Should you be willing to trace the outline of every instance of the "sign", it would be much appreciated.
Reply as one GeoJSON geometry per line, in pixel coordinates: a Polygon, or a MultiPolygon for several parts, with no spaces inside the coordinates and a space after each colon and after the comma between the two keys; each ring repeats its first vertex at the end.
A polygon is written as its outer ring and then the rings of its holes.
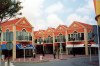
{"type": "Polygon", "coordinates": [[[12,42],[7,42],[6,46],[8,50],[10,50],[14,47],[13,46],[12,42]]]}

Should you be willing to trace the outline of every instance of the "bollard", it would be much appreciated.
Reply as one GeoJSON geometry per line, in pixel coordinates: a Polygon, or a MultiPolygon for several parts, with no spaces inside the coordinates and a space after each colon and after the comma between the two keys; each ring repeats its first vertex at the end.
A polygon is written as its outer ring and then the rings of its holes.
{"type": "Polygon", "coordinates": [[[5,62],[5,66],[7,66],[7,62],[5,62]]]}
{"type": "Polygon", "coordinates": [[[10,66],[14,66],[14,64],[10,62],[10,66]]]}
{"type": "Polygon", "coordinates": [[[41,62],[43,60],[43,56],[41,54],[40,59],[41,62]]]}

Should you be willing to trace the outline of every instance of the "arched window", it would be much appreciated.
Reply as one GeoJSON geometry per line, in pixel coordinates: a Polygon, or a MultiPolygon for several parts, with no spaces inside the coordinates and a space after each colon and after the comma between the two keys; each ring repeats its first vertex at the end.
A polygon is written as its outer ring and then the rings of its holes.
{"type": "Polygon", "coordinates": [[[22,36],[22,40],[26,40],[26,38],[27,34],[25,29],[23,29],[21,33],[22,36]]]}
{"type": "Polygon", "coordinates": [[[6,31],[6,41],[10,41],[10,33],[8,28],[6,31]]]}
{"type": "Polygon", "coordinates": [[[53,38],[50,36],[48,36],[48,43],[53,43],[53,38]]]}

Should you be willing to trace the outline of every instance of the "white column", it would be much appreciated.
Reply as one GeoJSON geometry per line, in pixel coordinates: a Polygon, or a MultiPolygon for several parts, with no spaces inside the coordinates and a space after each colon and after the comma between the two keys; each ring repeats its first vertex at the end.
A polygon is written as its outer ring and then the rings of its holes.
{"type": "Polygon", "coordinates": [[[55,36],[53,32],[53,53],[55,49],[55,44],[54,46],[55,42],[55,36]]]}
{"type": "MultiPolygon", "coordinates": [[[[43,43],[43,51],[45,51],[45,49],[44,42],[43,43]]],[[[43,37],[40,38],[44,41],[44,35],[43,36],[43,37]]]]}
{"type": "Polygon", "coordinates": [[[66,36],[65,34],[66,42],[66,53],[68,56],[68,48],[67,47],[68,37],[67,30],[66,32],[66,36]]]}
{"type": "Polygon", "coordinates": [[[13,49],[12,54],[13,62],[16,58],[16,26],[14,24],[13,29],[13,49]]]}
{"type": "Polygon", "coordinates": [[[34,47],[34,28],[32,26],[32,34],[31,32],[32,40],[32,44],[34,47]]]}
{"type": "Polygon", "coordinates": [[[88,33],[86,27],[84,30],[84,38],[85,50],[85,55],[89,55],[88,50],[88,33]]]}

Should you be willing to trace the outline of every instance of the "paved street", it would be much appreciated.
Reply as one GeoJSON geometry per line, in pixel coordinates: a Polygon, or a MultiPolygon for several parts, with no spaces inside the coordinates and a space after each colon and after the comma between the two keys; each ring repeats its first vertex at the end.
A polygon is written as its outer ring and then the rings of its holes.
{"type": "MultiPolygon", "coordinates": [[[[29,62],[23,63],[25,62],[20,62],[14,63],[14,66],[98,66],[98,62],[97,64],[98,60],[98,58],[96,57],[92,57],[92,62],[89,61],[89,57],[82,57],[84,58],[81,57],[79,58],[74,58],[68,59],[64,60],[66,59],[62,60],[55,60],[57,61],[53,60],[48,62],[38,62],[40,63],[29,62]]],[[[2,64],[2,66],[3,66],[3,65],[2,64]]]]}

